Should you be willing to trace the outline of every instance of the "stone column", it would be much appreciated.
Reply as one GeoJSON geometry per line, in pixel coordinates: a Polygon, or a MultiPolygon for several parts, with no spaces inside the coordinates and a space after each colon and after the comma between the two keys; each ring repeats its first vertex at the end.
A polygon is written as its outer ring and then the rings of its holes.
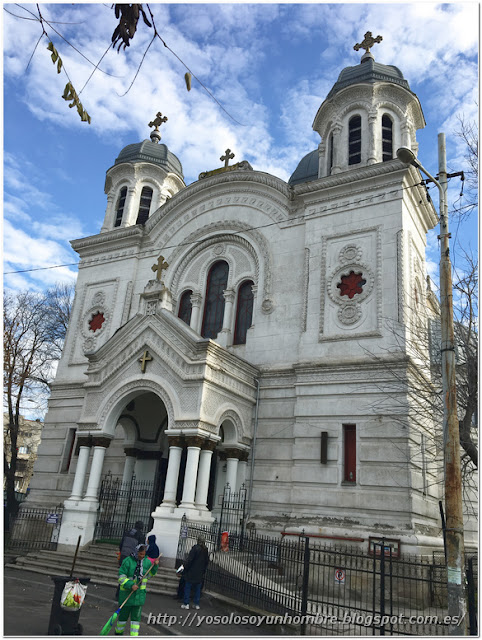
{"type": "Polygon", "coordinates": [[[201,510],[207,510],[207,498],[209,486],[211,463],[213,452],[216,446],[216,442],[208,440],[203,442],[200,454],[199,466],[195,499],[195,508],[201,510]]]}
{"type": "MultiPolygon", "coordinates": [[[[333,128],[332,132],[333,134],[333,164],[331,174],[333,174],[341,172],[341,160],[343,156],[341,146],[341,134],[342,128],[341,124],[337,123],[333,128]]],[[[348,148],[346,151],[346,155],[348,158],[348,148]]],[[[348,163],[348,159],[346,163],[348,163]]]]}
{"type": "Polygon", "coordinates": [[[78,500],[82,499],[84,483],[90,454],[91,440],[90,436],[80,436],[77,442],[77,446],[79,446],[79,452],[76,470],[70,500],[78,500]]]}
{"type": "Polygon", "coordinates": [[[225,304],[223,320],[223,326],[216,339],[221,345],[226,347],[232,343],[232,321],[235,292],[231,289],[226,289],[223,293],[225,300],[225,304]]]}
{"type": "MultiPolygon", "coordinates": [[[[370,112],[368,119],[368,124],[369,130],[368,135],[367,164],[369,165],[377,163],[376,135],[377,113],[375,112],[370,112]]],[[[379,161],[382,161],[382,155],[379,156],[379,161]]],[[[380,154],[383,153],[382,149],[380,149],[380,154]]]]}
{"type": "Polygon", "coordinates": [[[124,207],[122,221],[120,227],[126,227],[135,224],[134,214],[136,218],[138,214],[133,212],[134,199],[135,191],[136,191],[135,187],[128,187],[124,207]]]}
{"type": "Polygon", "coordinates": [[[239,459],[237,475],[237,485],[239,489],[245,482],[246,484],[247,470],[249,452],[247,451],[241,450],[239,455],[240,455],[239,459]]]}
{"type": "Polygon", "coordinates": [[[176,498],[180,464],[183,446],[183,438],[176,436],[171,436],[169,439],[169,451],[168,466],[163,500],[162,504],[168,506],[176,506],[176,498]]]}
{"type": "Polygon", "coordinates": [[[138,450],[135,448],[130,447],[125,447],[124,452],[126,456],[123,473],[122,484],[129,484],[132,480],[134,472],[135,464],[136,463],[138,450]]]}
{"type": "Polygon", "coordinates": [[[108,231],[114,228],[115,216],[114,206],[115,204],[115,194],[112,190],[107,196],[107,204],[104,222],[101,229],[101,233],[108,231]]]}
{"type": "MultiPolygon", "coordinates": [[[[401,146],[406,147],[410,149],[412,149],[411,141],[410,136],[410,128],[408,122],[404,122],[401,127],[401,146]]],[[[394,143],[395,145],[395,141],[394,139],[394,143]]]]}
{"type": "Polygon", "coordinates": [[[191,318],[190,325],[191,328],[198,333],[200,333],[199,319],[200,315],[200,308],[202,300],[201,294],[197,293],[193,293],[190,297],[192,308],[191,318]]]}
{"type": "Polygon", "coordinates": [[[93,437],[92,440],[93,450],[93,454],[88,484],[84,500],[90,502],[98,501],[98,492],[106,449],[110,446],[111,439],[106,437],[93,437]]]}
{"type": "Polygon", "coordinates": [[[240,451],[239,449],[231,448],[225,449],[227,463],[226,480],[226,484],[229,484],[231,492],[232,493],[236,492],[237,474],[240,451]]]}
{"type": "Polygon", "coordinates": [[[180,508],[185,508],[187,509],[194,508],[194,502],[200,453],[203,440],[202,438],[195,436],[187,438],[187,456],[182,498],[180,508]]]}

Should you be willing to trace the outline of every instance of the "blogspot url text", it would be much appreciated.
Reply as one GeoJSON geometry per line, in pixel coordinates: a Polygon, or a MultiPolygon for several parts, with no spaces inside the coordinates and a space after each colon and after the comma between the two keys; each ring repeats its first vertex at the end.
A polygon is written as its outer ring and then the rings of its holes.
{"type": "Polygon", "coordinates": [[[163,625],[168,627],[178,625],[182,627],[198,627],[203,624],[210,625],[253,625],[257,627],[264,625],[299,625],[304,624],[317,625],[338,624],[342,625],[353,624],[369,627],[373,626],[398,625],[441,625],[458,627],[462,619],[458,616],[413,615],[407,616],[403,614],[396,615],[364,614],[347,612],[341,617],[319,613],[315,615],[293,615],[289,614],[279,615],[244,615],[232,613],[228,615],[204,615],[194,611],[183,615],[176,615],[164,613],[149,613],[147,623],[163,625]]]}

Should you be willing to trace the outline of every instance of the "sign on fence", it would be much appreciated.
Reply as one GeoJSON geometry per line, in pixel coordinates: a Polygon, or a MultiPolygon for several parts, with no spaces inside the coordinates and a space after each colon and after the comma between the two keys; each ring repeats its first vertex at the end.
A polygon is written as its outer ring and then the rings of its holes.
{"type": "Polygon", "coordinates": [[[59,514],[55,513],[49,513],[46,519],[46,522],[49,524],[57,524],[59,520],[59,514]]]}
{"type": "Polygon", "coordinates": [[[340,568],[336,568],[334,574],[335,580],[335,584],[345,584],[345,580],[346,576],[344,570],[340,568]]]}

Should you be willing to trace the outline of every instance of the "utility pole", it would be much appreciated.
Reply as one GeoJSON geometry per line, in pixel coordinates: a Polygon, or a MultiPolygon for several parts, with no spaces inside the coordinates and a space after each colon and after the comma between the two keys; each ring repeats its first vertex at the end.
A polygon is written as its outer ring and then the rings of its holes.
{"type": "Polygon", "coordinates": [[[440,193],[440,293],[441,315],[441,354],[444,408],[444,444],[447,567],[448,615],[459,616],[459,624],[450,626],[450,635],[465,635],[465,616],[466,610],[464,568],[464,535],[463,522],[459,424],[457,412],[455,352],[453,308],[452,267],[450,258],[447,193],[447,180],[445,134],[439,133],[438,139],[439,176],[441,188],[440,193]]]}
{"type": "Polygon", "coordinates": [[[466,611],[464,568],[464,540],[459,425],[457,413],[455,351],[453,309],[452,267],[450,258],[447,193],[447,180],[445,134],[441,132],[438,137],[439,180],[435,179],[421,164],[410,149],[403,147],[397,150],[397,158],[418,168],[436,185],[439,191],[440,243],[440,255],[439,274],[440,278],[441,352],[442,380],[444,409],[443,426],[445,477],[445,495],[448,615],[459,622],[450,625],[449,630],[450,635],[466,635],[465,615],[466,611]]]}

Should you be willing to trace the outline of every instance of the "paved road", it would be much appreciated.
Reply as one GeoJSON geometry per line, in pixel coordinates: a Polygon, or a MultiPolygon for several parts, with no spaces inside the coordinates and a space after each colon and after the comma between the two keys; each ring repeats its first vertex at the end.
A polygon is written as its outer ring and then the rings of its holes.
{"type": "MultiPolygon", "coordinates": [[[[143,608],[143,615],[140,632],[140,636],[179,635],[218,636],[262,636],[279,634],[279,628],[267,625],[258,626],[252,623],[242,624],[242,616],[246,617],[256,615],[233,604],[216,599],[210,594],[202,594],[200,611],[180,609],[180,603],[173,597],[151,594],[148,591],[146,603],[143,608]],[[151,622],[147,624],[149,613],[151,622]]],[[[53,583],[49,576],[26,571],[4,568],[4,635],[28,637],[47,635],[53,591],[53,583]]],[[[117,606],[113,598],[115,587],[90,584],[80,616],[84,636],[99,636],[100,631],[117,606]]]]}

